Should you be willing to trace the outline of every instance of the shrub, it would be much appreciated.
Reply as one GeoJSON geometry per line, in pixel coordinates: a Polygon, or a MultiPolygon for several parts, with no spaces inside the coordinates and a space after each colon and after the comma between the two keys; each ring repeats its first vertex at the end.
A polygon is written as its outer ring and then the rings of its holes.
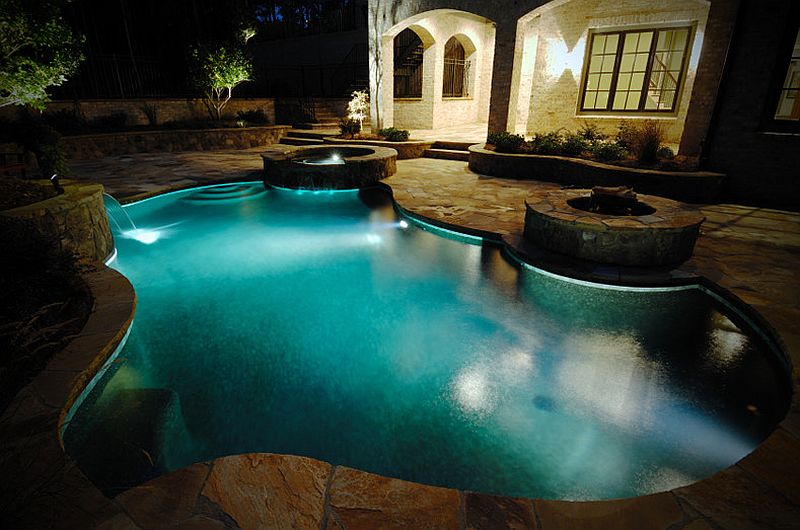
{"type": "Polygon", "coordinates": [[[563,148],[564,138],[557,132],[550,132],[543,134],[536,134],[531,142],[532,151],[537,154],[546,155],[561,155],[563,152],[563,148]]]}
{"type": "Polygon", "coordinates": [[[592,144],[580,134],[568,132],[563,137],[561,148],[561,154],[567,156],[576,157],[589,150],[592,144]]]}
{"type": "Polygon", "coordinates": [[[127,121],[127,114],[124,112],[116,112],[111,114],[97,117],[90,122],[92,126],[102,129],[119,129],[124,128],[127,121]]]}
{"type": "Polygon", "coordinates": [[[240,121],[244,121],[248,123],[257,124],[265,124],[269,122],[267,117],[263,110],[259,109],[254,110],[242,111],[237,112],[237,119],[240,121]]]}
{"type": "Polygon", "coordinates": [[[360,132],[361,126],[358,120],[347,118],[341,118],[339,121],[339,126],[341,135],[346,136],[352,137],[360,132]]]}
{"type": "Polygon", "coordinates": [[[158,124],[158,106],[154,103],[143,103],[140,107],[140,109],[146,117],[148,121],[149,125],[154,126],[158,124]]]}
{"type": "Polygon", "coordinates": [[[510,153],[519,152],[525,143],[524,137],[520,135],[510,133],[503,131],[505,132],[494,132],[489,134],[487,138],[487,144],[494,145],[496,151],[510,153]]]}
{"type": "Polygon", "coordinates": [[[403,142],[408,140],[410,134],[408,130],[403,130],[397,129],[393,127],[388,128],[380,129],[377,134],[385,139],[385,140],[393,142],[403,142]]]}
{"type": "Polygon", "coordinates": [[[73,109],[61,109],[61,110],[49,113],[42,114],[42,120],[48,125],[62,134],[77,133],[84,132],[87,128],[86,120],[82,117],[73,109]]]}
{"type": "Polygon", "coordinates": [[[196,88],[202,91],[212,119],[220,120],[222,111],[232,96],[233,89],[243,82],[250,81],[253,68],[252,63],[241,49],[230,47],[221,46],[214,48],[194,48],[191,53],[192,79],[196,88]]]}
{"type": "Polygon", "coordinates": [[[594,145],[606,139],[608,136],[600,131],[597,125],[584,121],[580,129],[578,130],[577,135],[584,139],[588,144],[594,145]]]}
{"type": "Polygon", "coordinates": [[[628,150],[640,164],[652,164],[657,162],[659,150],[664,139],[665,134],[662,124],[654,120],[646,120],[636,125],[625,122],[620,124],[616,143],[621,147],[628,150]]]}
{"type": "Polygon", "coordinates": [[[622,159],[627,155],[627,151],[615,142],[598,142],[591,148],[591,152],[598,161],[613,161],[622,159]]]}
{"type": "Polygon", "coordinates": [[[28,151],[33,152],[36,157],[42,178],[49,178],[52,174],[68,175],[70,172],[65,151],[61,143],[61,134],[48,125],[37,121],[29,120],[19,124],[15,131],[13,140],[19,143],[28,151]]]}
{"type": "Polygon", "coordinates": [[[364,120],[367,116],[369,111],[369,93],[365,90],[351,92],[351,99],[348,103],[348,118],[354,120],[358,121],[360,130],[364,120]]]}
{"type": "Polygon", "coordinates": [[[675,158],[675,153],[670,147],[666,146],[662,146],[662,147],[658,149],[657,156],[659,159],[672,160],[675,158]]]}

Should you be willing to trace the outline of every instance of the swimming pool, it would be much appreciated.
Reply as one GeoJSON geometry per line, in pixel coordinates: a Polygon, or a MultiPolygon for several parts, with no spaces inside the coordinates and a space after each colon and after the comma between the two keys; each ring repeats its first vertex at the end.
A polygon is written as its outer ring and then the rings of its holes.
{"type": "Polygon", "coordinates": [[[126,344],[75,409],[64,433],[65,446],[85,473],[109,495],[172,469],[223,455],[256,451],[302,455],[406,480],[510,496],[571,499],[600,499],[641,495],[688,484],[736,462],[767,436],[787,410],[790,388],[785,366],[738,315],[701,289],[619,289],[568,281],[507,259],[496,245],[474,238],[443,233],[397,216],[383,192],[295,192],[249,183],[202,188],[160,196],[125,207],[137,228],[121,220],[115,232],[118,255],[112,266],[130,278],[138,295],[137,315],[126,344]]]}

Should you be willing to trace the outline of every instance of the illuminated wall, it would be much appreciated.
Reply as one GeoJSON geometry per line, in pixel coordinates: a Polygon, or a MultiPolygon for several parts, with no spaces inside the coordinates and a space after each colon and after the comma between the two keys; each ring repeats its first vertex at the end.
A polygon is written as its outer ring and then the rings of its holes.
{"type": "Polygon", "coordinates": [[[509,129],[519,133],[530,134],[561,129],[576,130],[586,121],[595,124],[608,133],[615,133],[622,119],[632,120],[650,118],[661,120],[667,128],[667,141],[678,145],[683,131],[701,50],[709,7],[707,2],[692,0],[670,0],[659,3],[642,0],[572,0],[565,2],[553,2],[521,19],[519,24],[515,57],[514,89],[509,114],[509,129]],[[655,28],[663,25],[684,24],[694,26],[692,43],[689,52],[686,73],[682,81],[676,111],[664,114],[599,113],[579,110],[580,91],[589,30],[600,31],[655,28]]]}
{"type": "Polygon", "coordinates": [[[386,31],[381,37],[382,61],[382,80],[381,89],[372,91],[383,106],[382,127],[391,126],[409,129],[431,129],[473,123],[484,122],[488,119],[494,49],[494,26],[483,17],[452,10],[433,10],[404,20],[386,31]],[[419,36],[424,45],[422,99],[393,99],[393,38],[407,27],[419,36]],[[470,64],[469,96],[462,98],[442,98],[444,68],[444,44],[453,36],[457,37],[464,47],[470,64]]]}

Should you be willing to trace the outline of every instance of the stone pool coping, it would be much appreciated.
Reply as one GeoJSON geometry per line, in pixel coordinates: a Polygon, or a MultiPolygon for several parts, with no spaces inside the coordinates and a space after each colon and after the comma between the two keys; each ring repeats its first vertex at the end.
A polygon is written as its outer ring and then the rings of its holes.
{"type": "MultiPolygon", "coordinates": [[[[409,483],[304,458],[281,455],[238,455],[189,466],[132,489],[110,500],[102,496],[65,455],[57,441],[58,423],[52,420],[52,404],[77,393],[64,391],[64,386],[76,381],[79,366],[46,367],[56,389],[53,393],[43,386],[39,377],[21,392],[15,414],[38,417],[44,405],[50,409],[42,436],[49,440],[49,451],[32,453],[30,457],[49,462],[54,451],[69,465],[61,483],[68,486],[67,500],[56,507],[44,505],[55,512],[29,510],[32,520],[39,521],[48,513],[60,528],[87,528],[102,524],[117,528],[226,528],[282,527],[293,524],[301,528],[488,528],[492,527],[543,528],[583,527],[590,528],[713,528],[763,525],[790,527],[797,517],[800,494],[791,479],[800,475],[800,463],[783,458],[797,453],[797,441],[783,424],[755,451],[736,464],[711,477],[684,488],[626,500],[579,502],[512,499],[409,483]],[[743,514],[730,511],[731,499],[747,510],[743,514]]],[[[502,235],[471,226],[448,223],[427,216],[410,201],[404,206],[395,198],[398,209],[439,226],[490,237],[549,271],[571,265],[547,255],[509,234],[502,235]]],[[[685,284],[699,278],[687,271],[647,271],[586,268],[576,275],[609,283],[646,285],[650,281],[685,284]]],[[[87,327],[97,312],[117,314],[117,324],[126,322],[125,311],[132,312],[135,298],[129,283],[116,273],[104,268],[109,284],[126,283],[131,294],[111,296],[107,306],[99,298],[87,327]]],[[[27,432],[18,431],[13,447],[29,446],[27,432]]],[[[7,447],[7,435],[0,440],[7,447]]]]}
{"type": "Polygon", "coordinates": [[[705,171],[668,171],[620,166],[580,158],[545,155],[502,153],[486,149],[483,144],[476,144],[469,147],[469,168],[474,172],[501,178],[548,181],[585,188],[596,186],[630,186],[637,192],[693,203],[711,203],[718,199],[721,195],[726,177],[724,174],[705,171]]]}

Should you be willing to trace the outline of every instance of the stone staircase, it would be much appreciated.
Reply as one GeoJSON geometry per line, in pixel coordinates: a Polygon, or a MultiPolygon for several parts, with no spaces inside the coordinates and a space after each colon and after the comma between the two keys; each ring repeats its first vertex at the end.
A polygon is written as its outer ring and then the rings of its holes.
{"type": "Polygon", "coordinates": [[[469,154],[468,147],[473,143],[469,142],[441,141],[436,141],[431,148],[424,151],[423,156],[427,158],[446,159],[450,160],[469,161],[469,154]]]}
{"type": "Polygon", "coordinates": [[[300,146],[320,145],[324,143],[322,138],[329,136],[334,136],[339,134],[338,123],[336,128],[320,129],[316,130],[298,129],[291,129],[287,131],[285,136],[281,137],[279,141],[280,144],[300,146]]]}
{"type": "Polygon", "coordinates": [[[337,99],[315,98],[313,102],[315,122],[301,123],[295,125],[296,129],[312,130],[327,129],[331,130],[336,129],[338,135],[339,120],[347,115],[347,99],[337,99]]]}

